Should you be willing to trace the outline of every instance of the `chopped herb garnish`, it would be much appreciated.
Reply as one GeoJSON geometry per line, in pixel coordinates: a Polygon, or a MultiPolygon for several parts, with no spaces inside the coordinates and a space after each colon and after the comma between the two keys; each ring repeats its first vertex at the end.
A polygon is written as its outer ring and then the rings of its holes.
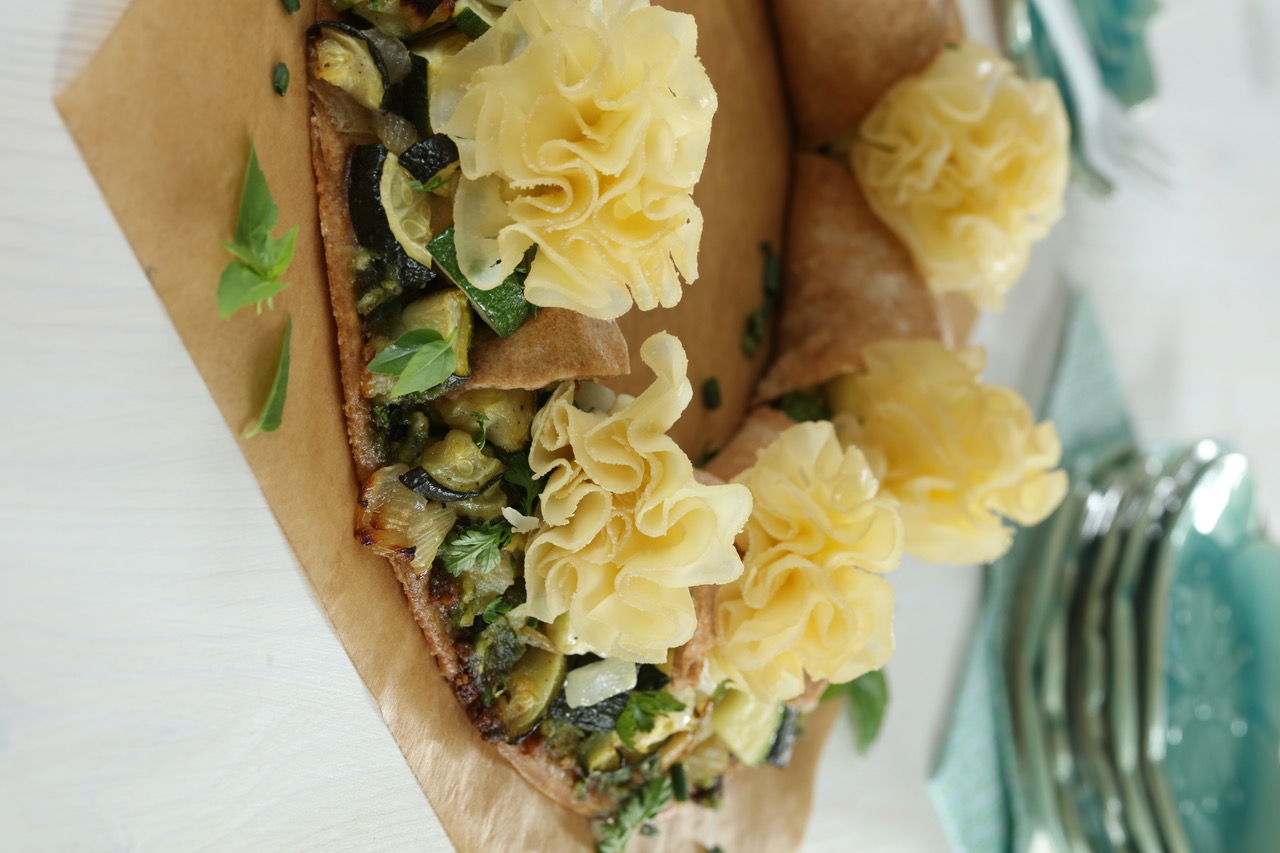
{"type": "Polygon", "coordinates": [[[633,690],[629,695],[628,701],[617,721],[616,730],[623,743],[629,748],[635,749],[635,738],[637,733],[653,731],[656,717],[670,712],[685,710],[685,705],[665,690],[633,690]]]}
{"type": "Polygon", "coordinates": [[[282,0],[283,6],[289,14],[293,14],[299,11],[300,7],[300,0],[282,0]]]}
{"type": "Polygon", "coordinates": [[[596,853],[624,853],[633,836],[640,828],[657,815],[672,797],[672,787],[669,777],[663,776],[650,780],[635,794],[624,801],[617,814],[602,823],[600,827],[600,837],[596,853]]]}
{"type": "Polygon", "coordinates": [[[646,837],[657,837],[660,833],[659,828],[654,824],[646,822],[642,824],[639,829],[640,834],[646,837]]]}
{"type": "Polygon", "coordinates": [[[680,763],[676,763],[671,766],[670,771],[674,799],[679,802],[683,802],[689,800],[689,790],[684,765],[680,763]]]}
{"type": "Polygon", "coordinates": [[[409,187],[420,193],[425,193],[433,191],[442,187],[448,182],[448,177],[438,174],[425,183],[416,179],[412,179],[407,182],[409,187]]]}
{"type": "Polygon", "coordinates": [[[495,599],[486,606],[482,614],[483,621],[487,624],[491,624],[497,621],[505,614],[514,608],[514,604],[501,597],[495,599]]]}
{"type": "Polygon", "coordinates": [[[497,567],[501,560],[501,551],[512,539],[512,528],[504,519],[494,519],[480,523],[455,529],[440,549],[438,555],[447,571],[456,577],[466,572],[484,576],[497,567]]]}
{"type": "Polygon", "coordinates": [[[846,713],[853,730],[855,745],[859,753],[865,753],[875,740],[880,730],[889,700],[887,681],[882,669],[868,673],[848,683],[830,685],[823,694],[823,701],[844,695],[846,703],[846,713]]]}
{"type": "Polygon", "coordinates": [[[719,408],[721,404],[721,394],[719,385],[717,379],[713,377],[706,380],[703,385],[703,392],[704,402],[707,408],[711,410],[715,410],[719,408]]]}
{"type": "Polygon", "coordinates": [[[860,131],[855,131],[854,139],[862,144],[887,154],[895,154],[896,148],[890,145],[866,138],[861,135],[860,131]]]}
{"type": "Polygon", "coordinates": [[[504,460],[508,470],[504,473],[504,480],[522,490],[524,494],[521,500],[521,513],[526,516],[534,516],[534,505],[544,485],[544,480],[535,477],[528,461],[528,451],[513,453],[508,459],[504,460]]]}
{"type": "Polygon", "coordinates": [[[371,360],[368,366],[370,373],[399,376],[391,392],[392,398],[433,388],[449,378],[456,367],[456,355],[452,349],[453,335],[445,339],[435,329],[419,328],[405,333],[371,360]]]}
{"type": "Polygon", "coordinates": [[[483,449],[487,440],[487,427],[490,420],[489,416],[477,411],[473,411],[469,413],[475,418],[478,426],[478,432],[473,439],[478,449],[483,449]]]}
{"type": "Polygon", "coordinates": [[[275,92],[278,96],[284,96],[288,88],[290,80],[290,74],[288,68],[285,63],[279,62],[275,68],[272,79],[272,85],[275,92]]]}
{"type": "Polygon", "coordinates": [[[237,259],[228,263],[220,277],[217,294],[219,316],[226,319],[242,308],[255,304],[261,313],[262,302],[274,309],[272,297],[289,285],[279,279],[292,260],[298,230],[296,226],[279,238],[273,238],[270,232],[275,228],[279,213],[258,163],[255,150],[251,141],[238,216],[233,241],[221,244],[237,259]]]}
{"type": "Polygon", "coordinates": [[[719,454],[719,449],[713,448],[709,445],[705,445],[700,453],[696,463],[696,467],[703,468],[719,454]]]}
{"type": "Polygon", "coordinates": [[[244,434],[244,438],[250,438],[261,432],[272,432],[280,427],[287,393],[289,366],[290,366],[291,316],[286,318],[280,355],[274,378],[266,401],[255,424],[244,434]]]}
{"type": "Polygon", "coordinates": [[[816,394],[799,391],[794,391],[784,395],[779,403],[781,410],[793,420],[800,422],[807,421],[830,420],[832,414],[816,394]]]}

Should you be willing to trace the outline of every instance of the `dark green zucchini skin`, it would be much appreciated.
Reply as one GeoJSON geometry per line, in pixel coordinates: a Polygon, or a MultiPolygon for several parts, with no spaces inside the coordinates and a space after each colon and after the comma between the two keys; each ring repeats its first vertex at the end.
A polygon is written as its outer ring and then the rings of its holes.
{"type": "Polygon", "coordinates": [[[484,484],[478,490],[471,492],[463,492],[448,488],[437,481],[420,465],[399,476],[399,480],[403,485],[421,496],[433,501],[450,502],[472,499],[479,497],[503,479],[503,473],[500,473],[484,484]]]}
{"type": "Polygon", "coordinates": [[[789,763],[795,743],[802,730],[802,717],[797,709],[787,706],[785,710],[774,741],[765,759],[767,763],[780,767],[786,767],[789,763]]]}
{"type": "Polygon", "coordinates": [[[380,183],[388,152],[381,144],[357,146],[352,155],[348,171],[348,203],[354,232],[360,245],[383,258],[389,271],[400,283],[405,290],[425,290],[446,284],[440,275],[407,255],[391,231],[380,195],[380,183]]]}
{"type": "Polygon", "coordinates": [[[425,184],[431,181],[442,170],[459,160],[457,145],[446,134],[433,134],[411,146],[398,158],[400,164],[417,180],[425,184]]]}

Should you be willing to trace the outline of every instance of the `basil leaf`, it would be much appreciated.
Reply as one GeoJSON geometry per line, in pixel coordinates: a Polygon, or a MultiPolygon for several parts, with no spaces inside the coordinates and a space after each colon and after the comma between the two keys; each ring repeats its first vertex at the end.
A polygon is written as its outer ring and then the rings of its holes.
{"type": "Polygon", "coordinates": [[[250,438],[261,432],[272,432],[280,428],[287,393],[292,323],[290,316],[286,318],[280,356],[275,375],[269,394],[255,425],[243,435],[245,439],[250,438]]]}
{"type": "Polygon", "coordinates": [[[273,307],[271,300],[274,295],[288,286],[287,282],[266,279],[258,271],[238,260],[229,263],[224,269],[220,278],[217,293],[218,313],[221,318],[226,319],[242,308],[257,304],[260,312],[262,302],[267,302],[269,307],[273,307]]]}
{"type": "Polygon", "coordinates": [[[278,220],[278,208],[273,199],[264,175],[259,166],[254,146],[251,141],[245,176],[242,188],[241,202],[233,241],[240,246],[254,246],[255,233],[258,239],[268,234],[275,226],[278,220]]]}
{"type": "Polygon", "coordinates": [[[853,731],[856,748],[860,754],[865,753],[878,736],[889,701],[888,682],[882,669],[865,674],[847,684],[831,684],[823,694],[823,701],[844,695],[846,703],[846,714],[853,731]]]}
{"type": "Polygon", "coordinates": [[[452,335],[446,340],[434,329],[424,328],[408,331],[371,360],[367,368],[374,373],[400,376],[390,394],[393,398],[433,388],[448,379],[456,367],[456,356],[452,347],[452,335]]]}

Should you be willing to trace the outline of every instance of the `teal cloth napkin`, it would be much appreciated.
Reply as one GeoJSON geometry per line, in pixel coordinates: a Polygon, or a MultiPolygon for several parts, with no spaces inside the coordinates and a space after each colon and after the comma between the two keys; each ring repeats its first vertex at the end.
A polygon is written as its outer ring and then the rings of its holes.
{"type": "MultiPolygon", "coordinates": [[[[1002,663],[1020,575],[1036,556],[1040,528],[1019,530],[1007,555],[987,568],[982,608],[970,650],[962,672],[954,708],[945,729],[929,785],[931,796],[953,846],[962,853],[1020,853],[1028,848],[1026,805],[1018,785],[1012,726],[1002,663]]],[[[1041,416],[1054,420],[1063,444],[1063,468],[1069,472],[1087,470],[1101,457],[1133,443],[1133,433],[1117,377],[1091,301],[1084,291],[1071,294],[1054,373],[1041,416]]]]}

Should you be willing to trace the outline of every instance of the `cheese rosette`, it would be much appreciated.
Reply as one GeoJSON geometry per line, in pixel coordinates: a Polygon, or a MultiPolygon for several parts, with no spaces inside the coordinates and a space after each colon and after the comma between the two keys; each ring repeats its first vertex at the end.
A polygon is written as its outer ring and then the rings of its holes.
{"type": "Polygon", "coordinates": [[[526,298],[535,305],[567,308],[600,319],[617,318],[635,304],[642,310],[676,305],[681,295],[680,276],[695,281],[703,220],[690,195],[704,165],[717,98],[697,55],[694,17],[647,5],[647,0],[523,0],[512,5],[489,31],[445,63],[432,85],[431,122],[457,142],[462,175],[454,196],[458,263],[473,284],[485,290],[496,286],[522,263],[528,249],[538,247],[524,284],[526,298]]]}
{"type": "Polygon", "coordinates": [[[842,376],[827,384],[827,394],[842,441],[863,449],[886,490],[897,498],[905,526],[905,551],[929,562],[982,563],[1004,555],[1012,542],[1012,531],[1005,519],[1024,525],[1039,523],[1057,507],[1068,488],[1065,472],[1055,469],[1061,458],[1061,442],[1052,422],[1037,423],[1025,400],[1012,389],[982,383],[979,378],[985,364],[985,350],[976,346],[953,352],[935,340],[885,340],[864,348],[865,371],[842,376]]]}
{"type": "Polygon", "coordinates": [[[544,622],[566,619],[564,652],[587,652],[642,663],[665,663],[669,652],[692,638],[697,622],[690,587],[731,582],[742,574],[742,564],[733,542],[751,512],[751,494],[741,485],[703,485],[695,481],[692,463],[667,432],[693,397],[684,350],[676,337],[660,332],[643,343],[640,356],[656,375],[654,383],[637,397],[601,400],[609,409],[585,411],[575,404],[576,383],[562,383],[534,418],[529,462],[534,474],[545,481],[539,500],[541,523],[528,542],[524,568],[527,599],[523,612],[544,622]]]}
{"type": "Polygon", "coordinates": [[[885,94],[861,123],[849,156],[869,205],[908,247],[933,292],[962,292],[983,308],[1000,309],[1005,294],[1024,271],[1032,243],[1046,235],[1060,215],[1069,171],[1068,124],[1061,98],[1050,81],[1025,81],[1008,61],[980,45],[965,43],[942,50],[922,73],[906,77],[885,94]]]}
{"type": "Polygon", "coordinates": [[[841,447],[831,422],[821,421],[792,425],[758,454],[755,464],[732,480],[749,487],[754,503],[752,514],[738,540],[745,568],[741,579],[718,590],[716,608],[717,645],[713,657],[715,668],[760,699],[792,700],[806,691],[806,679],[845,682],[884,665],[892,651],[893,589],[881,574],[896,567],[902,551],[903,529],[893,498],[882,492],[860,449],[841,447]]]}

